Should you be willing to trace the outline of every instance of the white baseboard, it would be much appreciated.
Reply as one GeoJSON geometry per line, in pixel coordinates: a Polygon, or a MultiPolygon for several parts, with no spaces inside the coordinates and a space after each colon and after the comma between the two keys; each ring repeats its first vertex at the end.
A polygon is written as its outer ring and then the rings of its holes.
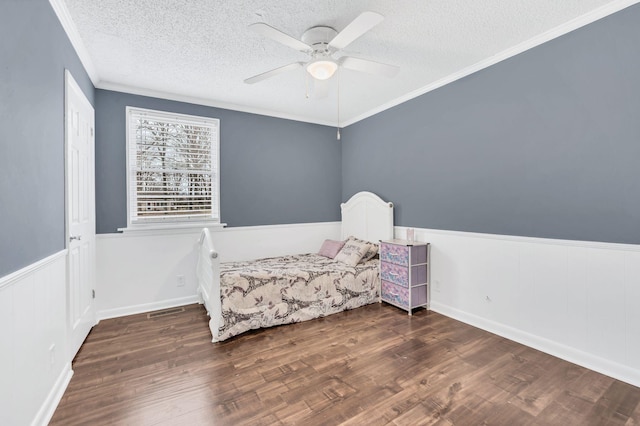
{"type": "MultiPolygon", "coordinates": [[[[470,233],[416,228],[416,241],[432,242],[430,289],[430,307],[435,311],[610,376],[638,386],[640,381],[640,312],[635,306],[640,297],[640,246],[470,233]]],[[[197,238],[191,234],[135,237],[107,236],[98,239],[98,276],[99,320],[199,302],[195,274],[197,238]],[[183,276],[184,286],[176,285],[183,276]]],[[[324,238],[339,238],[339,223],[288,225],[216,230],[213,236],[223,261],[240,260],[284,254],[317,251],[324,238]]],[[[403,238],[407,228],[395,227],[395,236],[403,238]]]]}
{"type": "MultiPolygon", "coordinates": [[[[640,245],[561,240],[415,228],[416,241],[431,242],[430,308],[435,311],[582,366],[637,386],[640,382],[640,312],[636,306],[640,296],[640,245]]],[[[396,237],[403,238],[406,233],[406,227],[395,227],[396,237]]]]}
{"type": "Polygon", "coordinates": [[[156,302],[137,305],[105,310],[96,312],[99,320],[119,317],[143,313],[180,306],[197,303],[201,303],[201,299],[197,294],[192,296],[184,297],[156,302]]]}
{"type": "Polygon", "coordinates": [[[53,416],[57,407],[63,396],[73,375],[73,371],[71,368],[71,363],[67,363],[47,396],[46,400],[41,407],[32,423],[33,426],[47,425],[53,416]]]}
{"type": "Polygon", "coordinates": [[[550,340],[531,334],[515,328],[476,316],[436,302],[432,302],[429,308],[433,311],[454,319],[541,351],[551,355],[600,373],[631,384],[640,387],[640,372],[621,364],[613,362],[550,340]]]}

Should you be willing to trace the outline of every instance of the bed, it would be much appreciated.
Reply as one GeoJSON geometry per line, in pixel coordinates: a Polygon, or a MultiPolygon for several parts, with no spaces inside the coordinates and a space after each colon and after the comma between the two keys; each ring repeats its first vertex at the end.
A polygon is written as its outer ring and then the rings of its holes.
{"type": "MultiPolygon", "coordinates": [[[[213,342],[222,341],[249,330],[310,320],[379,301],[380,280],[377,256],[353,265],[315,253],[296,254],[241,262],[221,262],[209,229],[204,228],[200,236],[197,267],[198,293],[210,317],[209,325],[213,342]]],[[[393,204],[385,201],[371,192],[359,192],[341,205],[341,239],[374,242],[393,238],[393,204]]]]}

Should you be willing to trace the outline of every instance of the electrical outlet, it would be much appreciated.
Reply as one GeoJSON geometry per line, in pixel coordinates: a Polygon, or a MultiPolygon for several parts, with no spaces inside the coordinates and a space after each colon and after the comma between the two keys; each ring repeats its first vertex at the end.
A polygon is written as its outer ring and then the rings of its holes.
{"type": "Polygon", "coordinates": [[[185,285],[185,279],[184,275],[177,275],[177,286],[180,287],[184,287],[185,285]]]}
{"type": "Polygon", "coordinates": [[[435,280],[434,283],[434,291],[438,293],[440,292],[440,282],[439,280],[435,280]]]}

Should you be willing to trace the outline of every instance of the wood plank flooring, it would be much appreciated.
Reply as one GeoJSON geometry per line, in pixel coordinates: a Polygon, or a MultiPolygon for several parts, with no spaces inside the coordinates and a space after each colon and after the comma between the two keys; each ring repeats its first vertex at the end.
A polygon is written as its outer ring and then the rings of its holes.
{"type": "Polygon", "coordinates": [[[224,342],[211,344],[206,313],[200,305],[187,305],[184,312],[148,319],[146,314],[101,321],[91,332],[73,363],[74,375],[52,420],[51,425],[264,425],[293,424],[306,425],[640,425],[640,389],[424,309],[411,316],[387,304],[372,305],[304,323],[253,331],[224,342]]]}

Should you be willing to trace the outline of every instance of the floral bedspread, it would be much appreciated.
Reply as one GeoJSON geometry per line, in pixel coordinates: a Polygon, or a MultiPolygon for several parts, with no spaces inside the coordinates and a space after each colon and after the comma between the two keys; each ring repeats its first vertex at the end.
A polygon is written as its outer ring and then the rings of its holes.
{"type": "Polygon", "coordinates": [[[221,264],[221,294],[222,316],[219,329],[218,341],[224,340],[248,330],[304,321],[355,308],[378,301],[379,291],[379,283],[378,258],[353,267],[326,257],[315,254],[300,254],[241,262],[227,262],[221,264]]]}

